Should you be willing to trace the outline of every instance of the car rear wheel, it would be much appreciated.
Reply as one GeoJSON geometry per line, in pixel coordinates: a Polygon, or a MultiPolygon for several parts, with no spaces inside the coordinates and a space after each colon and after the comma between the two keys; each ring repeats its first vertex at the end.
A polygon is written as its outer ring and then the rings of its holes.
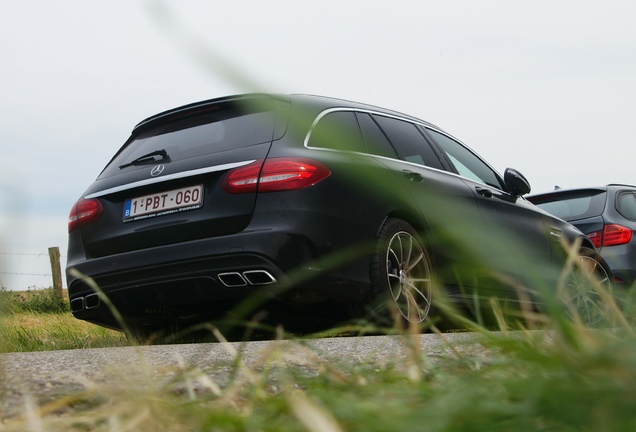
{"type": "Polygon", "coordinates": [[[561,298],[564,303],[566,313],[573,319],[579,319],[583,324],[590,325],[600,324],[606,320],[610,311],[610,306],[604,298],[604,294],[612,295],[611,271],[603,258],[596,251],[586,248],[582,248],[579,257],[579,261],[575,263],[563,286],[561,298]]]}
{"type": "Polygon", "coordinates": [[[387,220],[380,231],[378,238],[378,246],[372,258],[371,265],[372,298],[369,304],[375,319],[386,322],[390,318],[392,322],[404,325],[411,323],[422,323],[432,311],[432,267],[430,258],[417,233],[410,224],[400,219],[391,218],[387,220]]]}

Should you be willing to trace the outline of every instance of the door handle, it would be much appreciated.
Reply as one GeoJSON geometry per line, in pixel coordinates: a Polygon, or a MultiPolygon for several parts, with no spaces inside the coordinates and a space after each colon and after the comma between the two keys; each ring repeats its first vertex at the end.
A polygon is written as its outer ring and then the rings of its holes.
{"type": "Polygon", "coordinates": [[[423,180],[423,176],[421,174],[407,170],[403,170],[403,174],[411,181],[415,181],[420,182],[423,180]]]}
{"type": "Polygon", "coordinates": [[[493,196],[492,190],[485,188],[476,187],[476,190],[478,194],[486,198],[492,198],[493,196]]]}

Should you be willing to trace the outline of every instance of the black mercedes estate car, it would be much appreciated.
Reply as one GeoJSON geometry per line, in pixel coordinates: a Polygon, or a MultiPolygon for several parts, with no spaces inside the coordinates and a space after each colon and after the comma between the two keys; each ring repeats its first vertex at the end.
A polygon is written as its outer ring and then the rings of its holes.
{"type": "Polygon", "coordinates": [[[531,191],[527,179],[511,168],[501,176],[469,148],[438,127],[408,115],[368,105],[324,97],[300,95],[245,94],[190,104],[152,116],[135,126],[129,138],[70,210],[67,279],[72,314],[77,318],[120,330],[122,321],[114,318],[115,308],[129,328],[142,334],[164,326],[225,317],[247,298],[262,298],[293,311],[333,303],[355,315],[392,316],[411,322],[423,322],[438,298],[466,300],[470,304],[493,297],[512,303],[520,301],[540,302],[541,288],[554,290],[568,253],[567,245],[578,244],[576,252],[599,281],[608,282],[610,271],[588,237],[569,224],[535,207],[521,196],[531,191]]]}

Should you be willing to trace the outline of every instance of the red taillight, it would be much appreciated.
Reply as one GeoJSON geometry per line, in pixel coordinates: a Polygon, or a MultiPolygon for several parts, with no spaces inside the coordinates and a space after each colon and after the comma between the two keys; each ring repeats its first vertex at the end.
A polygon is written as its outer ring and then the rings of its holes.
{"type": "Polygon", "coordinates": [[[629,243],[632,238],[632,230],[623,226],[615,224],[609,224],[604,226],[604,230],[594,232],[587,234],[592,241],[595,247],[615,246],[629,243]]]}
{"type": "Polygon", "coordinates": [[[613,224],[604,226],[603,239],[603,246],[612,246],[625,244],[630,242],[632,238],[632,230],[626,227],[619,225],[613,224]]]}
{"type": "Polygon", "coordinates": [[[91,223],[97,220],[103,212],[103,207],[99,200],[95,199],[83,199],[78,200],[71,210],[68,222],[68,231],[69,233],[80,227],[91,223]]]}
{"type": "Polygon", "coordinates": [[[287,191],[301,189],[315,184],[332,174],[328,168],[316,161],[308,159],[292,158],[274,158],[264,161],[258,161],[252,164],[230,171],[223,180],[223,189],[232,194],[260,192],[287,191]]]}

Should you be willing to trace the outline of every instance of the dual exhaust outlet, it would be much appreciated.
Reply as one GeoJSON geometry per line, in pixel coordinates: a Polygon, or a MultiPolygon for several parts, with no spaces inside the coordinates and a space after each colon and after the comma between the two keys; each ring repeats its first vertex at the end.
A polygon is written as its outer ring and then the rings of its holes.
{"type": "MultiPolygon", "coordinates": [[[[247,286],[253,286],[268,285],[276,282],[276,279],[268,272],[264,270],[249,270],[241,272],[231,272],[219,273],[217,276],[218,280],[225,286],[229,288],[235,288],[247,286]]],[[[70,305],[71,312],[76,312],[93,309],[100,307],[101,301],[98,293],[92,293],[82,297],[78,297],[71,300],[70,305]]]]}
{"type": "Polygon", "coordinates": [[[70,306],[71,312],[74,312],[93,309],[99,307],[101,302],[98,293],[93,293],[83,297],[74,298],[70,302],[70,306]]]}
{"type": "Polygon", "coordinates": [[[222,284],[230,288],[248,286],[268,285],[276,282],[276,279],[268,272],[264,270],[249,270],[241,273],[237,272],[227,272],[218,274],[217,277],[222,284]]]}

